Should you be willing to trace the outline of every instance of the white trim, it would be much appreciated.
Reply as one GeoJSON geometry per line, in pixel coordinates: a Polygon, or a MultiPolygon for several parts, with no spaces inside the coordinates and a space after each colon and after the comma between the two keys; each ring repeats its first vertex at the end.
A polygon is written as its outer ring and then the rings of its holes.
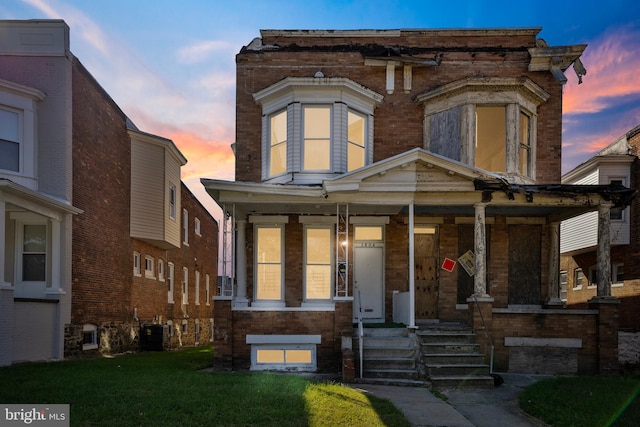
{"type": "Polygon", "coordinates": [[[505,347],[549,347],[572,348],[583,348],[582,339],[581,338],[547,338],[525,337],[504,337],[504,343],[505,347]]]}
{"type": "Polygon", "coordinates": [[[289,221],[289,217],[281,215],[250,215],[247,222],[254,224],[287,224],[289,221]]]}
{"type": "Polygon", "coordinates": [[[321,335],[260,335],[246,334],[246,344],[321,344],[321,335]]]}
{"type": "Polygon", "coordinates": [[[373,217],[357,216],[352,216],[348,219],[350,224],[359,225],[382,225],[389,224],[390,220],[389,216],[377,216],[373,217]]]}

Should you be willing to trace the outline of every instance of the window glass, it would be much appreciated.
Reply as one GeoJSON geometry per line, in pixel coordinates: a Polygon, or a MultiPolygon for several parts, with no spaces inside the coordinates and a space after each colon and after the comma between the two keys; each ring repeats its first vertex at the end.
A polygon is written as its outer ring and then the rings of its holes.
{"type": "Polygon", "coordinates": [[[355,234],[354,238],[359,241],[366,240],[375,240],[382,241],[382,227],[378,226],[357,226],[355,229],[355,234]]]}
{"type": "Polygon", "coordinates": [[[306,299],[330,299],[331,293],[331,229],[327,228],[308,228],[306,231],[306,260],[305,264],[306,284],[306,299]]]}
{"type": "Polygon", "coordinates": [[[257,363],[284,363],[284,351],[280,349],[259,349],[256,353],[256,357],[257,363]]]}
{"type": "Polygon", "coordinates": [[[170,184],[169,187],[169,212],[170,218],[175,220],[176,218],[176,188],[174,184],[170,184]]]}
{"type": "Polygon", "coordinates": [[[530,127],[530,118],[522,112],[520,114],[519,139],[520,148],[519,151],[519,173],[526,176],[531,176],[531,149],[530,134],[531,136],[530,127]]]}
{"type": "Polygon", "coordinates": [[[286,363],[312,363],[312,351],[307,349],[298,350],[296,349],[286,349],[286,363]]]}
{"type": "Polygon", "coordinates": [[[365,118],[361,115],[348,111],[348,151],[347,155],[348,165],[347,171],[351,171],[357,169],[365,165],[365,118]]]}
{"type": "MultiPolygon", "coordinates": [[[[610,210],[610,220],[615,220],[620,221],[624,219],[623,214],[623,212],[624,208],[620,207],[612,207],[610,210]]],[[[610,184],[615,185],[624,185],[624,183],[622,179],[612,179],[611,181],[610,179],[610,184]]]]}
{"type": "Polygon", "coordinates": [[[257,293],[256,298],[260,300],[281,300],[282,274],[281,256],[282,246],[281,227],[257,227],[257,247],[256,254],[257,272],[256,283],[257,293]]]}
{"type": "Polygon", "coordinates": [[[0,110],[0,169],[3,169],[18,172],[20,168],[19,167],[19,117],[18,113],[1,109],[0,110]]]}
{"type": "Polygon", "coordinates": [[[584,280],[584,274],[582,269],[576,269],[574,272],[574,288],[580,288],[583,286],[584,280]]]}
{"type": "Polygon", "coordinates": [[[23,252],[22,281],[45,281],[46,277],[46,225],[24,225],[23,240],[23,252]]]}
{"type": "Polygon", "coordinates": [[[475,167],[493,172],[506,172],[506,107],[502,106],[478,106],[476,109],[476,136],[475,159],[475,167]]]}
{"type": "Polygon", "coordinates": [[[270,118],[270,166],[269,175],[272,176],[286,172],[287,148],[287,111],[285,110],[275,115],[270,118]]]}
{"type": "Polygon", "coordinates": [[[330,166],[331,152],[330,153],[331,143],[331,108],[327,106],[308,106],[304,108],[304,157],[303,166],[305,170],[329,170],[330,166]]]}
{"type": "Polygon", "coordinates": [[[624,264],[615,264],[613,267],[613,282],[616,283],[622,283],[624,280],[624,264]]]}

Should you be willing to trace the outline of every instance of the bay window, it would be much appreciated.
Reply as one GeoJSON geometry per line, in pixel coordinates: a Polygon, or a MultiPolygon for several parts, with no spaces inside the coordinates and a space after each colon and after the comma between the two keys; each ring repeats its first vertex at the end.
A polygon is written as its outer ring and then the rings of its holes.
{"type": "Polygon", "coordinates": [[[277,183],[316,184],[325,179],[357,169],[373,162],[373,113],[375,106],[382,102],[383,97],[351,80],[344,78],[300,78],[288,77],[254,94],[254,98],[263,108],[262,180],[277,183]]]}
{"type": "Polygon", "coordinates": [[[535,181],[536,170],[535,166],[537,107],[551,96],[530,79],[506,78],[471,78],[455,82],[417,96],[415,100],[424,106],[424,148],[434,153],[491,172],[510,176],[517,181],[528,182],[535,181]]]}

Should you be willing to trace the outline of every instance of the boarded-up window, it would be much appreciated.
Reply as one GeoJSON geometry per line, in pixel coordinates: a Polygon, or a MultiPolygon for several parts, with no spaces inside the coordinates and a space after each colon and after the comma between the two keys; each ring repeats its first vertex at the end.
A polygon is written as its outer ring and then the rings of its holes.
{"type": "Polygon", "coordinates": [[[435,114],[431,116],[429,130],[429,151],[457,161],[461,161],[461,111],[460,107],[456,107],[435,114]]]}
{"type": "Polygon", "coordinates": [[[537,225],[511,225],[509,228],[509,268],[508,273],[509,289],[508,304],[535,305],[540,304],[541,300],[541,226],[537,225]]]}

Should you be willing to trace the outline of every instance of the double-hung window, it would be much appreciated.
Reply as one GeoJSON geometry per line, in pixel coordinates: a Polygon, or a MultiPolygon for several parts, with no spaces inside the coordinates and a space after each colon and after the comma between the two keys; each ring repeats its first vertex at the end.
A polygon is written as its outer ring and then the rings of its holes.
{"type": "Polygon", "coordinates": [[[332,110],[330,106],[313,106],[303,106],[303,126],[304,130],[303,155],[303,169],[306,171],[329,171],[331,168],[331,114],[332,110]]]}
{"type": "Polygon", "coordinates": [[[167,293],[168,303],[174,303],[174,280],[175,268],[173,263],[168,261],[167,266],[167,293]]]}
{"type": "Polygon", "coordinates": [[[366,116],[355,111],[349,110],[348,113],[348,136],[347,159],[347,171],[351,171],[363,167],[366,163],[366,152],[365,148],[366,138],[366,116]]]}
{"type": "Polygon", "coordinates": [[[20,115],[15,111],[9,110],[4,108],[0,108],[0,169],[16,172],[20,172],[20,115]]]}
{"type": "Polygon", "coordinates": [[[330,300],[332,293],[332,280],[334,275],[332,273],[332,250],[333,246],[332,242],[333,236],[332,228],[329,226],[320,227],[316,226],[309,226],[305,228],[304,240],[305,248],[304,254],[305,284],[305,301],[322,300],[330,300]]]}
{"type": "Polygon", "coordinates": [[[256,239],[255,262],[255,300],[258,302],[280,302],[283,300],[284,274],[284,226],[280,225],[256,224],[254,229],[256,239]]]}
{"type": "Polygon", "coordinates": [[[270,117],[269,124],[270,128],[269,147],[269,157],[270,161],[269,166],[269,176],[272,177],[285,173],[287,170],[287,112],[286,110],[280,111],[270,117]]]}

